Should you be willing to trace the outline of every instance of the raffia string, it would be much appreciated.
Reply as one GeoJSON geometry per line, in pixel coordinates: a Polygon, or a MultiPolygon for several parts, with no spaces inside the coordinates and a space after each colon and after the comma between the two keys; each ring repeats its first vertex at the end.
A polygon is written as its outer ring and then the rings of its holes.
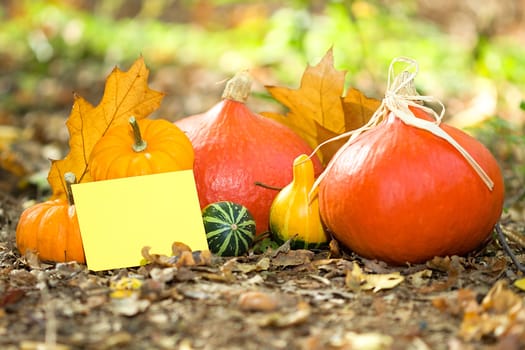
{"type": "Polygon", "coordinates": [[[377,126],[381,120],[391,112],[406,124],[421,129],[423,129],[445,140],[453,146],[465,159],[475,171],[485,184],[489,190],[493,190],[494,184],[492,180],[488,175],[469,153],[439,126],[445,113],[445,107],[439,100],[431,96],[422,96],[417,94],[414,85],[414,80],[418,72],[419,67],[416,61],[410,58],[402,57],[398,57],[393,60],[389,68],[387,86],[387,90],[380,106],[366,124],[358,129],[352,130],[327,140],[317,146],[309,157],[314,155],[318,150],[326,144],[331,142],[349,137],[348,141],[337,151],[322,174],[316,180],[310,192],[310,198],[313,198],[317,188],[335,162],[348,146],[352,144],[357,137],[364,132],[377,126]],[[416,117],[408,106],[416,107],[428,113],[434,120],[429,121],[416,117]],[[440,106],[441,110],[439,114],[432,109],[421,105],[420,102],[435,102],[440,106]],[[397,63],[405,63],[407,66],[399,75],[395,76],[394,67],[397,63]]]}

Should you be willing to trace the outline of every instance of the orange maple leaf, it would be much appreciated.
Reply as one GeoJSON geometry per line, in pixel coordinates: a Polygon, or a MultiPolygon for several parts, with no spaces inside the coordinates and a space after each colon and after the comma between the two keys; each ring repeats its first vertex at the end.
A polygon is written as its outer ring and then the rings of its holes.
{"type": "Polygon", "coordinates": [[[66,197],[66,188],[64,178],[65,172],[74,172],[78,183],[91,181],[88,168],[88,162],[90,154],[94,146],[107,131],[111,127],[128,122],[128,118],[133,115],[137,120],[145,118],[159,107],[164,94],[149,88],[147,83],[149,72],[145,65],[142,56],[134,62],[134,63],[126,73],[115,67],[106,80],[105,89],[101,102],[95,107],[83,98],[75,94],[75,100],[69,117],[66,123],[69,133],[69,152],[63,160],[53,160],[48,176],[48,181],[53,191],[52,198],[66,197]]]}
{"type": "MultiPolygon", "coordinates": [[[[380,101],[366,96],[356,89],[352,88],[343,97],[346,71],[335,70],[333,63],[333,52],[331,48],[316,66],[308,66],[303,74],[299,89],[295,90],[284,87],[266,86],[266,88],[274,98],[288,108],[288,113],[284,116],[278,113],[268,112],[260,113],[265,116],[276,120],[290,127],[298,133],[310,146],[314,148],[324,141],[345,132],[358,128],[367,122],[380,105],[380,101]]],[[[345,140],[340,140],[323,146],[320,150],[323,161],[326,165],[345,140]]]]}

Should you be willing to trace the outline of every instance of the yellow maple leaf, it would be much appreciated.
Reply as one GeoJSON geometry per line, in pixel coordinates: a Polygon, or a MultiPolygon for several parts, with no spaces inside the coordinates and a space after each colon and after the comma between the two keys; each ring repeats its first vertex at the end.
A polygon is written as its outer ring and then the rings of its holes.
{"type": "MultiPolygon", "coordinates": [[[[264,112],[260,114],[289,126],[301,136],[310,146],[314,148],[324,141],[331,138],[364,125],[370,118],[380,105],[380,101],[372,98],[368,98],[358,90],[354,88],[349,89],[347,95],[343,97],[346,72],[335,69],[333,63],[333,52],[331,48],[316,66],[308,66],[303,74],[299,89],[295,90],[290,88],[274,86],[265,86],[269,93],[289,110],[286,116],[271,112],[264,112]]],[[[325,165],[345,140],[341,140],[323,146],[320,151],[325,165]]]]}
{"type": "Polygon", "coordinates": [[[66,190],[64,176],[65,172],[74,172],[78,183],[89,182],[91,178],[88,170],[88,162],[90,154],[94,146],[107,131],[111,127],[128,122],[128,118],[133,115],[137,120],[145,118],[159,107],[164,94],[149,88],[147,83],[149,72],[141,56],[133,64],[128,71],[124,72],[115,67],[106,80],[104,93],[100,103],[95,107],[79,95],[74,96],[75,100],[69,117],[66,123],[69,133],[69,152],[63,160],[53,160],[48,176],[48,180],[53,192],[52,198],[66,197],[66,190]]]}

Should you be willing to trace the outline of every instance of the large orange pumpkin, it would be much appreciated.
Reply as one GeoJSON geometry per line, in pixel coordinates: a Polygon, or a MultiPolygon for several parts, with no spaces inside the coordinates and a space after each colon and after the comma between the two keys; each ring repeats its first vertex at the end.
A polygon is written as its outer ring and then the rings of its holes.
{"type": "Polygon", "coordinates": [[[17,247],[21,254],[25,254],[27,250],[36,252],[41,260],[59,262],[76,261],[80,263],[85,263],[85,259],[82,241],[77,217],[74,204],[70,204],[72,197],[68,199],[61,198],[36,204],[24,210],[19,219],[16,232],[16,241],[17,247]]]}
{"type": "Polygon", "coordinates": [[[159,173],[181,170],[192,169],[194,157],[194,153],[190,140],[178,127],[163,119],[142,119],[137,121],[131,116],[129,125],[125,124],[110,128],[104,136],[100,139],[92,150],[89,162],[90,174],[95,181],[159,173]]]}
{"type": "MultiPolygon", "coordinates": [[[[231,201],[246,206],[255,218],[257,235],[268,230],[269,212],[272,202],[278,191],[258,186],[256,182],[280,188],[290,183],[292,179],[292,170],[294,159],[304,153],[309,155],[312,151],[311,147],[293,131],[284,125],[254,113],[245,104],[251,89],[251,79],[247,72],[241,72],[228,82],[223,95],[223,100],[203,114],[183,118],[175,123],[189,136],[195,151],[194,171],[201,208],[218,201],[231,201]]],[[[314,155],[312,160],[317,174],[323,168],[318,158],[314,155]]]]}
{"type": "MultiPolygon", "coordinates": [[[[320,213],[324,222],[339,242],[364,257],[378,259],[395,264],[424,262],[432,257],[467,253],[482,244],[491,233],[502,212],[504,193],[503,178],[497,162],[488,150],[477,140],[456,128],[442,124],[440,127],[467,151],[493,181],[493,190],[489,189],[467,161],[450,143],[426,130],[407,125],[392,112],[380,124],[357,137],[327,168],[319,188],[320,213]]],[[[419,118],[429,120],[428,115],[420,109],[411,107],[411,111],[419,118]]]]}

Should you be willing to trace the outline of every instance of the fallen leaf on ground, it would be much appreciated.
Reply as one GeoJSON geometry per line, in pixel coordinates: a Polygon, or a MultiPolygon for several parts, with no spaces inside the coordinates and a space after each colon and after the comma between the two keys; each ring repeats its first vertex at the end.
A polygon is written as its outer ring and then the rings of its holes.
{"type": "Polygon", "coordinates": [[[419,290],[420,293],[431,293],[444,291],[450,289],[457,284],[460,274],[465,269],[462,265],[462,258],[455,256],[450,257],[436,257],[426,263],[427,267],[434,270],[442,271],[447,273],[447,279],[444,281],[439,280],[434,282],[430,285],[421,287],[419,290]]]}
{"type": "Polygon", "coordinates": [[[345,281],[345,285],[353,291],[366,290],[372,290],[374,293],[384,289],[391,289],[403,282],[404,278],[399,272],[396,272],[388,274],[368,274],[364,273],[359,265],[354,262],[352,269],[347,271],[345,281]]]}
{"type": "Polygon", "coordinates": [[[93,348],[100,350],[109,350],[114,349],[123,348],[130,344],[134,340],[134,336],[128,332],[122,330],[114,333],[106,337],[100,341],[94,344],[93,348]]]}
{"type": "Polygon", "coordinates": [[[25,253],[22,257],[21,255],[21,260],[27,265],[33,269],[40,269],[44,268],[46,264],[42,261],[39,259],[38,254],[33,251],[27,249],[25,253]]]}
{"type": "Polygon", "coordinates": [[[428,269],[425,269],[411,274],[407,276],[407,279],[414,287],[419,288],[427,285],[429,282],[432,275],[432,271],[428,269]]]}
{"type": "Polygon", "coordinates": [[[150,253],[151,247],[147,246],[143,247],[141,251],[143,258],[143,264],[152,263],[164,267],[205,266],[211,264],[212,256],[211,252],[208,250],[198,251],[192,252],[190,248],[183,243],[175,242],[172,246],[172,251],[177,255],[169,256],[162,254],[154,254],[150,253]]]}
{"type": "Polygon", "coordinates": [[[329,243],[329,257],[332,258],[341,258],[342,256],[341,249],[340,249],[338,241],[334,239],[331,239],[329,243]]]}
{"type": "Polygon", "coordinates": [[[68,346],[63,344],[51,343],[42,342],[30,341],[22,341],[20,344],[20,350],[67,350],[72,349],[68,346]]]}
{"type": "Polygon", "coordinates": [[[349,332],[340,337],[335,337],[330,341],[329,345],[334,347],[346,349],[361,350],[378,350],[389,349],[394,340],[391,336],[383,334],[377,332],[363,333],[349,332]]]}
{"type": "Polygon", "coordinates": [[[186,244],[182,242],[173,242],[171,248],[172,252],[172,256],[179,256],[184,252],[190,252],[192,251],[190,247],[186,244]]]}
{"type": "Polygon", "coordinates": [[[279,306],[279,302],[277,298],[273,295],[264,292],[256,291],[250,291],[242,293],[239,297],[238,304],[240,309],[244,311],[263,311],[267,312],[276,310],[279,306]]]}
{"type": "Polygon", "coordinates": [[[0,169],[3,169],[19,178],[21,178],[28,175],[28,170],[26,166],[15,152],[13,152],[9,149],[4,149],[3,151],[0,147],[0,169]]]}
{"type": "Polygon", "coordinates": [[[264,254],[267,256],[274,257],[282,253],[286,253],[290,251],[291,249],[291,243],[292,239],[289,239],[275,249],[268,249],[266,253],[264,254]]]}
{"type": "Polygon", "coordinates": [[[472,290],[460,290],[456,293],[454,298],[436,298],[433,302],[434,306],[453,315],[461,315],[462,319],[458,334],[463,340],[467,341],[480,340],[484,337],[488,336],[498,338],[513,335],[519,336],[525,333],[525,308],[523,298],[509,289],[506,280],[499,280],[493,286],[480,303],[472,290]]]}
{"type": "Polygon", "coordinates": [[[525,291],[525,278],[521,278],[517,280],[513,283],[514,286],[523,291],[525,291]]]}
{"type": "Polygon", "coordinates": [[[0,296],[0,308],[3,308],[9,305],[17,303],[20,300],[26,295],[25,291],[21,289],[13,289],[5,292],[1,295],[0,296]]]}
{"type": "Polygon", "coordinates": [[[447,293],[445,296],[439,296],[432,299],[432,305],[438,309],[443,312],[447,312],[452,315],[457,316],[461,316],[464,310],[468,309],[472,309],[472,304],[477,305],[477,300],[476,293],[471,289],[463,288],[458,290],[454,293],[454,297],[450,298],[447,293]]]}
{"type": "Polygon", "coordinates": [[[296,250],[291,250],[285,253],[278,254],[271,259],[272,266],[277,266],[282,267],[303,265],[311,262],[315,254],[312,251],[303,249],[298,249],[296,250]]]}
{"type": "Polygon", "coordinates": [[[110,282],[110,291],[111,289],[110,297],[117,299],[128,298],[135,294],[139,294],[141,287],[143,283],[143,280],[137,278],[131,277],[123,277],[118,280],[110,282]]]}
{"type": "Polygon", "coordinates": [[[173,280],[176,272],[177,272],[177,268],[173,267],[161,268],[156,267],[152,269],[151,269],[149,273],[152,279],[153,280],[160,283],[165,283],[169,282],[173,280]]]}
{"type": "Polygon", "coordinates": [[[114,313],[120,315],[131,317],[143,312],[151,305],[150,301],[146,299],[140,299],[137,294],[130,297],[117,299],[115,298],[111,299],[111,308],[114,313]]]}
{"type": "Polygon", "coordinates": [[[268,257],[264,257],[255,263],[243,263],[235,261],[233,263],[231,267],[233,271],[245,273],[249,273],[255,271],[263,271],[267,270],[270,266],[270,260],[268,257]]]}
{"type": "Polygon", "coordinates": [[[311,314],[311,307],[307,303],[303,302],[299,302],[295,310],[288,312],[279,312],[268,314],[258,320],[258,325],[262,327],[276,327],[280,328],[296,326],[305,322],[310,318],[311,314]]]}

